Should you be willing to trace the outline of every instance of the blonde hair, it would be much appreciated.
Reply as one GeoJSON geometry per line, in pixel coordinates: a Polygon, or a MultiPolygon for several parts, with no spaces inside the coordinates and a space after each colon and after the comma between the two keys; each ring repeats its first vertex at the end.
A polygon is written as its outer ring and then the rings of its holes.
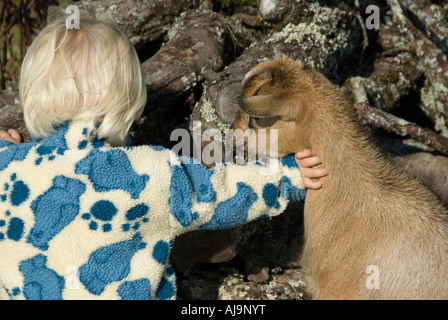
{"type": "Polygon", "coordinates": [[[67,29],[65,20],[57,20],[48,24],[38,35],[28,50],[22,65],[20,79],[20,96],[26,125],[31,135],[37,138],[43,138],[53,132],[56,125],[68,120],[84,120],[90,133],[99,122],[97,133],[100,139],[105,139],[114,144],[122,145],[133,122],[141,116],[147,99],[144,79],[138,56],[131,42],[117,27],[105,22],[90,20],[80,20],[80,29],[67,29]]]}

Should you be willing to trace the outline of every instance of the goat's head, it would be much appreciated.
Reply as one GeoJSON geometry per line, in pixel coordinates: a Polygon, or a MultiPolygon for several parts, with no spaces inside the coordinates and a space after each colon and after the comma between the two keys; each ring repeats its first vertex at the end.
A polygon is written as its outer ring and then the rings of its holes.
{"type": "MultiPolygon", "coordinates": [[[[314,100],[313,80],[315,71],[305,67],[300,63],[284,56],[280,59],[271,61],[258,65],[247,74],[242,85],[242,94],[239,100],[239,108],[233,124],[233,129],[254,129],[257,133],[259,129],[278,130],[278,155],[269,156],[283,156],[309,147],[305,137],[300,133],[306,130],[309,114],[307,106],[313,104],[314,100]]],[[[268,144],[271,139],[266,139],[268,144]]]]}

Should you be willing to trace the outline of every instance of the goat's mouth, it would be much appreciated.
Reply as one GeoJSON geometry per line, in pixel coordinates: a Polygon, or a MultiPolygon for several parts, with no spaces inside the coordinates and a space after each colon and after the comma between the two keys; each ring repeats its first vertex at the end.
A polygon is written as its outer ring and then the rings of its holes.
{"type": "Polygon", "coordinates": [[[271,127],[279,120],[278,117],[265,117],[267,118],[255,117],[249,116],[248,126],[252,129],[261,128],[269,128],[271,127]]]}
{"type": "Polygon", "coordinates": [[[255,126],[254,126],[260,118],[250,117],[249,118],[248,123],[248,127],[251,129],[255,129],[255,126]]]}

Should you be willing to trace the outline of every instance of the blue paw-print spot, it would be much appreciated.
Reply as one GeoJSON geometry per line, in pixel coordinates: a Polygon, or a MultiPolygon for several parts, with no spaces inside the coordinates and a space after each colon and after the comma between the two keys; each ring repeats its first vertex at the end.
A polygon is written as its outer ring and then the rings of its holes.
{"type": "Polygon", "coordinates": [[[142,241],[141,235],[137,233],[132,239],[109,245],[96,250],[90,256],[88,262],[79,268],[79,279],[89,292],[96,295],[100,295],[110,283],[123,280],[127,276],[131,270],[131,261],[136,252],[145,248],[147,244],[142,241]]]}
{"type": "Polygon", "coordinates": [[[57,155],[63,155],[65,151],[64,149],[56,146],[42,145],[35,149],[39,156],[36,160],[34,164],[39,165],[45,158],[51,161],[55,159],[57,155]]]}
{"type": "Polygon", "coordinates": [[[21,293],[21,289],[17,287],[15,287],[10,290],[6,289],[7,292],[10,297],[13,298],[19,296],[21,293]]]}
{"type": "Polygon", "coordinates": [[[213,216],[210,221],[200,226],[199,229],[206,229],[210,230],[231,228],[243,225],[247,221],[248,213],[254,203],[258,200],[258,196],[251,187],[242,182],[237,182],[237,193],[231,198],[218,204],[216,208],[213,216]]]}
{"type": "Polygon", "coordinates": [[[298,202],[304,200],[306,196],[306,189],[299,189],[295,186],[293,185],[291,181],[288,177],[284,176],[282,180],[283,180],[283,187],[281,192],[283,198],[298,202]]]}
{"type": "Polygon", "coordinates": [[[279,189],[276,185],[269,183],[263,187],[263,190],[262,195],[265,202],[268,207],[275,207],[277,210],[280,206],[280,204],[277,200],[280,194],[280,190],[279,189]]]}
{"type": "Polygon", "coordinates": [[[13,145],[0,152],[0,170],[2,170],[8,166],[11,162],[16,161],[23,161],[26,157],[31,149],[34,145],[35,144],[29,143],[25,144],[23,144],[13,145]]]}
{"type": "Polygon", "coordinates": [[[87,140],[83,140],[79,142],[78,147],[80,150],[85,149],[87,147],[88,143],[88,141],[87,140]]]}
{"type": "Polygon", "coordinates": [[[64,279],[53,270],[48,268],[46,264],[47,262],[47,257],[43,255],[38,255],[30,259],[21,262],[19,268],[23,275],[24,279],[24,285],[23,290],[25,297],[29,300],[58,300],[62,299],[62,293],[65,283],[64,279]]]}
{"type": "Polygon", "coordinates": [[[7,201],[9,196],[10,203],[14,206],[19,206],[28,199],[30,192],[29,187],[21,180],[17,180],[17,176],[16,173],[13,173],[10,178],[10,183],[4,183],[4,189],[5,193],[0,196],[1,201],[3,202],[7,201]]]}
{"type": "Polygon", "coordinates": [[[119,149],[115,149],[107,151],[102,151],[94,148],[88,155],[77,163],[75,169],[75,174],[86,174],[93,185],[96,192],[105,192],[113,190],[124,190],[131,194],[133,199],[137,199],[149,180],[149,176],[145,174],[139,176],[133,169],[132,164],[125,152],[119,149]]]}
{"type": "Polygon", "coordinates": [[[140,279],[133,281],[127,281],[120,285],[117,291],[120,296],[123,300],[152,300],[151,294],[151,290],[150,281],[147,279],[140,279]]]}
{"type": "MultiPolygon", "coordinates": [[[[78,149],[82,150],[86,148],[89,145],[88,130],[87,128],[83,128],[82,134],[86,137],[85,139],[80,141],[78,144],[78,149]]],[[[94,131],[93,130],[90,134],[91,140],[93,140],[92,144],[93,144],[94,147],[101,147],[105,144],[103,140],[98,140],[96,135],[94,131]]]]}
{"type": "Polygon", "coordinates": [[[170,245],[167,241],[159,240],[154,247],[152,255],[155,260],[159,263],[163,265],[165,264],[168,258],[170,250],[170,245]]]}
{"type": "Polygon", "coordinates": [[[156,296],[158,300],[167,300],[171,298],[172,298],[175,293],[175,288],[173,284],[168,280],[164,277],[162,277],[158,288],[156,292],[156,296]]]}
{"type": "Polygon", "coordinates": [[[298,168],[298,166],[295,160],[294,155],[293,153],[282,158],[281,161],[282,165],[283,165],[289,168],[298,168]]]}
{"type": "Polygon", "coordinates": [[[125,216],[127,222],[122,225],[122,230],[126,232],[126,231],[133,230],[138,230],[141,225],[141,223],[147,223],[149,220],[148,215],[149,211],[149,207],[145,204],[138,204],[127,211],[125,216]]]}
{"type": "Polygon", "coordinates": [[[108,232],[112,230],[112,226],[110,223],[116,214],[117,214],[118,210],[112,202],[106,200],[102,200],[95,203],[91,208],[90,213],[86,213],[81,216],[85,220],[89,220],[89,228],[92,230],[98,230],[98,223],[103,223],[102,228],[102,232],[108,232]],[[92,219],[98,220],[96,221],[92,219]]]}
{"type": "Polygon", "coordinates": [[[0,241],[5,239],[7,238],[11,240],[18,241],[22,239],[24,232],[24,226],[25,224],[23,220],[19,218],[15,217],[9,219],[10,215],[11,215],[9,211],[6,212],[6,218],[8,219],[1,219],[0,222],[0,241]]]}
{"type": "Polygon", "coordinates": [[[57,234],[73,221],[79,213],[79,198],[84,192],[86,188],[83,182],[63,176],[58,176],[53,179],[53,183],[52,187],[35,199],[31,204],[31,208],[34,214],[35,222],[28,236],[27,241],[37,248],[44,250],[48,250],[48,242],[57,234]]]}
{"type": "Polygon", "coordinates": [[[67,133],[69,124],[68,122],[64,122],[53,127],[57,132],[57,133],[48,138],[46,138],[40,141],[40,146],[36,150],[38,157],[35,162],[36,165],[40,165],[44,159],[51,161],[55,159],[59,155],[63,155],[67,149],[65,138],[65,134],[67,133]]]}

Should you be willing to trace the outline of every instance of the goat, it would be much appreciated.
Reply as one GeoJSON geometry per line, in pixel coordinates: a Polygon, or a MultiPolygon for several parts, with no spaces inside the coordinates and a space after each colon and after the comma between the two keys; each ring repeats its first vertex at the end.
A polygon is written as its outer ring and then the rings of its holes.
{"type": "Polygon", "coordinates": [[[312,149],[320,158],[330,174],[322,179],[324,186],[319,190],[308,190],[304,210],[304,243],[301,254],[300,263],[305,273],[309,292],[314,299],[448,299],[448,210],[432,192],[415,178],[407,174],[382,155],[378,147],[371,141],[369,132],[359,121],[354,110],[347,102],[341,90],[320,73],[284,56],[280,59],[265,62],[255,67],[247,74],[243,82],[239,108],[233,125],[233,129],[278,129],[278,157],[304,149],[312,149]]]}

